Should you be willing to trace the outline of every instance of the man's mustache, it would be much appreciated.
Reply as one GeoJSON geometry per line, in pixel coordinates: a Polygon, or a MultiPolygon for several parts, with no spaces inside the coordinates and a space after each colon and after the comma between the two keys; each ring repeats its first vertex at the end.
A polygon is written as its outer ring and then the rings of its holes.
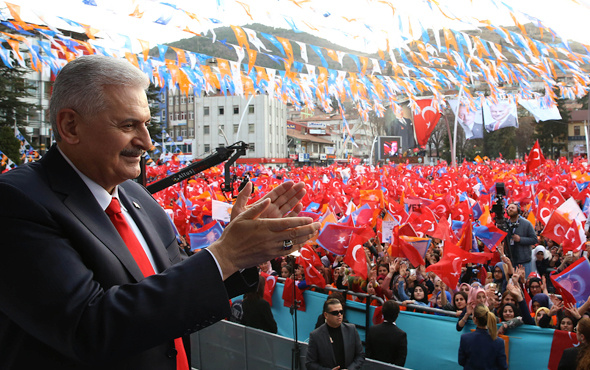
{"type": "Polygon", "coordinates": [[[120,153],[120,155],[124,156],[133,157],[137,157],[142,155],[144,151],[140,148],[131,148],[127,149],[123,149],[120,153]]]}

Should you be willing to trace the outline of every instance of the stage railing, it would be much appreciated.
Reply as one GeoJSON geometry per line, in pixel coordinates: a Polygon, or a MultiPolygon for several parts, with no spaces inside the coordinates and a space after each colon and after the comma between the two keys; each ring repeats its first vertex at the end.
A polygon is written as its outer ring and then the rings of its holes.
{"type": "MultiPolygon", "coordinates": [[[[270,370],[287,370],[292,369],[292,357],[293,339],[251,328],[228,321],[222,321],[191,335],[191,346],[192,367],[201,370],[217,369],[270,370]]],[[[375,370],[405,369],[404,368],[367,359],[362,369],[375,370]]],[[[307,343],[299,342],[301,350],[300,359],[301,369],[305,369],[305,358],[307,350],[307,343]]]]}

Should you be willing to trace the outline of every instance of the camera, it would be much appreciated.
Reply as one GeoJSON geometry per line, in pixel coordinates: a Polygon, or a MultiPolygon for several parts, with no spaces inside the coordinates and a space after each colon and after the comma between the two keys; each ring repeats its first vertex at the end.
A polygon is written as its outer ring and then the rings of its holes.
{"type": "Polygon", "coordinates": [[[496,193],[496,199],[494,203],[491,208],[491,211],[495,214],[494,221],[497,227],[504,232],[508,231],[507,221],[504,215],[504,211],[505,207],[504,202],[504,196],[506,195],[505,190],[505,186],[503,182],[495,183],[496,193]]]}

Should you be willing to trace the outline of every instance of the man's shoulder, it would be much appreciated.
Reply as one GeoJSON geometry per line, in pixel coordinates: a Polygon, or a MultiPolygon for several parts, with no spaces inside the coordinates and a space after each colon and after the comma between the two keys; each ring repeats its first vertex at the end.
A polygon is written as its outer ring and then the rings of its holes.
{"type": "Polygon", "coordinates": [[[406,333],[396,325],[394,323],[384,322],[382,323],[371,327],[367,330],[374,332],[391,332],[406,333]]]}
{"type": "Polygon", "coordinates": [[[528,228],[529,226],[532,227],[533,227],[532,223],[528,220],[522,216],[519,216],[518,223],[523,226],[528,228]]]}
{"type": "Polygon", "coordinates": [[[324,323],[317,328],[313,330],[310,334],[310,336],[314,335],[318,335],[320,333],[324,331],[327,331],[327,325],[328,324],[324,323]]]}

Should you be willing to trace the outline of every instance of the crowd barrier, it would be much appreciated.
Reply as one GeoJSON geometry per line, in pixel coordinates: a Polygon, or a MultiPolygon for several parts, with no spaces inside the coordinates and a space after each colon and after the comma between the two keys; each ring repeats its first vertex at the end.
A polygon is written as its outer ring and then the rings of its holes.
{"type": "MultiPolygon", "coordinates": [[[[408,312],[402,311],[397,321],[397,325],[407,333],[408,345],[408,354],[405,366],[411,369],[427,369],[448,370],[461,369],[457,362],[460,335],[476,328],[469,322],[462,332],[456,332],[456,326],[457,318],[430,314],[408,312]]],[[[547,369],[553,337],[554,329],[544,329],[534,326],[524,325],[509,332],[508,355],[510,369],[547,369]]],[[[318,317],[321,313],[326,294],[307,290],[303,292],[306,310],[297,312],[297,334],[299,341],[308,342],[309,334],[315,327],[318,317]]],[[[278,334],[285,337],[294,338],[295,318],[289,307],[283,305],[283,284],[277,283],[272,298],[272,311],[278,327],[278,334]]],[[[356,325],[362,341],[365,339],[366,317],[366,305],[348,300],[346,306],[345,320],[356,325]]],[[[369,305],[369,314],[372,319],[375,307],[369,305]]]]}
{"type": "MultiPolygon", "coordinates": [[[[280,336],[227,321],[221,321],[207,328],[192,334],[191,343],[191,365],[193,369],[204,370],[228,370],[232,369],[249,370],[281,370],[298,369],[305,370],[305,358],[308,344],[299,342],[298,350],[300,362],[298,368],[293,359],[295,345],[293,339],[280,336]]],[[[366,370],[404,370],[404,368],[371,360],[366,360],[361,369],[366,370]]]]}

